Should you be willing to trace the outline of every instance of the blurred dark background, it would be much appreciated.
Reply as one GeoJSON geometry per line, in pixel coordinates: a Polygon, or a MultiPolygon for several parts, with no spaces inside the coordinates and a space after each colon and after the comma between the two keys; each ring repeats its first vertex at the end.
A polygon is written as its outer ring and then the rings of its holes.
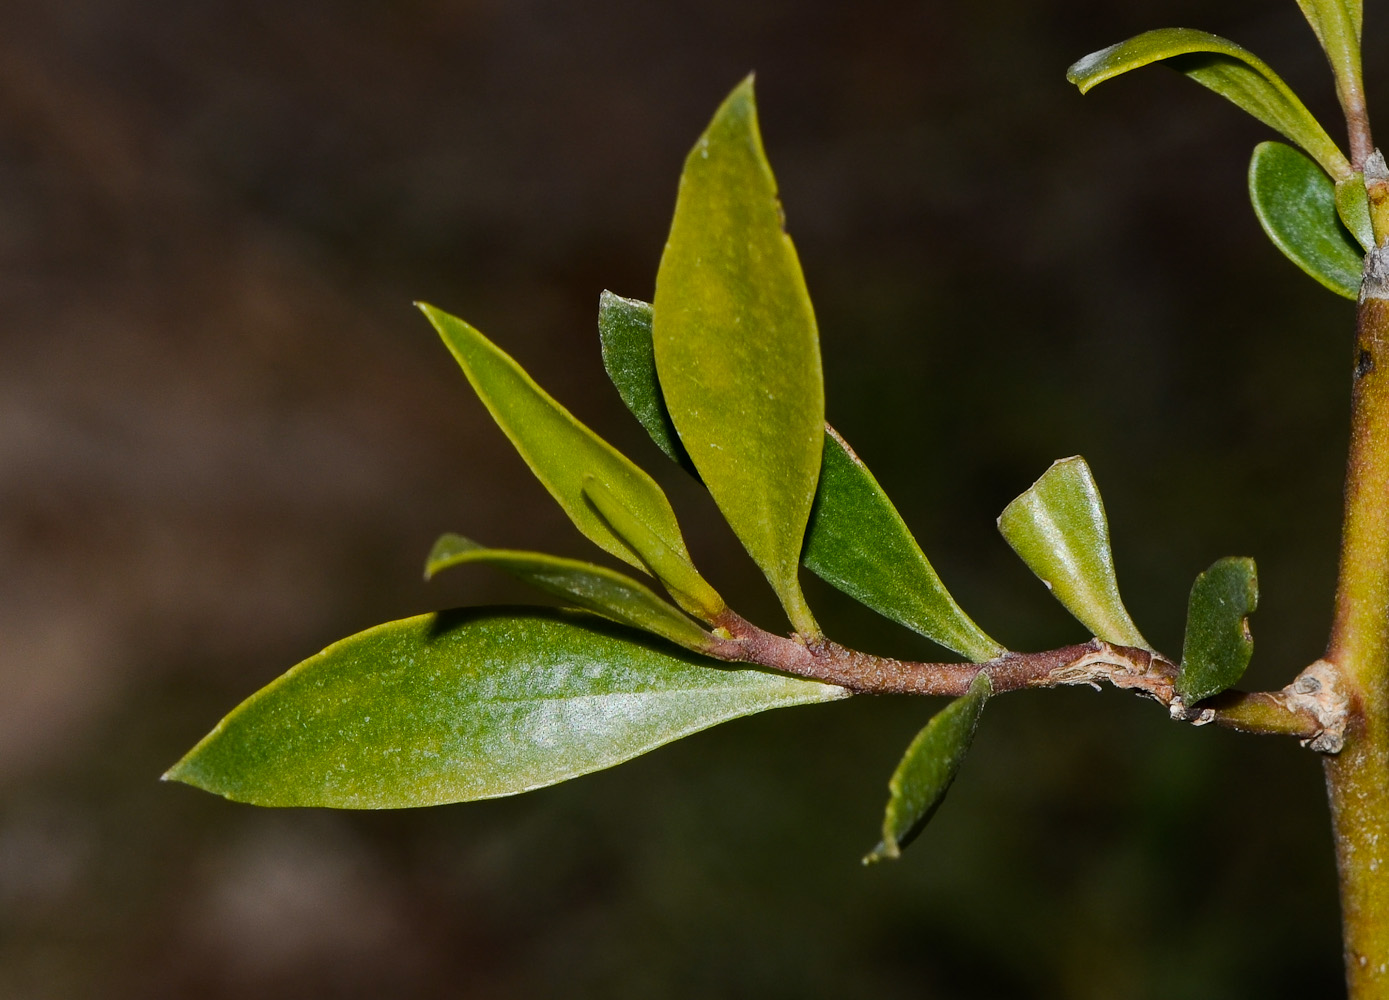
{"type": "MultiPolygon", "coordinates": [[[[511,800],[373,815],[255,810],[156,778],[240,699],[332,640],[380,621],[439,607],[532,598],[484,569],[421,582],[422,559],[436,534],[453,529],[501,545],[592,555],[489,420],[411,300],[423,298],[468,318],[518,357],[546,387],[668,485],[705,573],[750,616],[774,624],[774,604],[704,498],[645,439],[602,376],[594,327],[599,290],[649,298],[683,156],[726,91],[755,67],[765,136],[821,321],[831,416],[896,500],[957,597],[987,629],[1014,648],[1040,648],[1086,637],[996,538],[993,516],[1057,457],[1083,452],[1105,491],[1121,582],[1143,631],[1175,654],[1192,577],[1227,553],[1257,556],[1264,586],[1251,684],[1279,687],[1318,653],[1330,617],[1353,309],[1303,277],[1264,240],[1244,197],[1246,157],[1268,131],[1174,73],[1153,69],[1080,97],[1062,75],[1079,55],[1150,27],[1190,24],[1230,36],[1259,52],[1332,122],[1329,74],[1293,2],[1027,0],[968,5],[900,0],[588,0],[45,0],[0,9],[0,997],[1332,997],[1341,989],[1334,877],[1318,762],[1292,743],[1172,726],[1158,707],[1109,691],[1044,692],[997,701],[950,801],[901,863],[866,870],[892,766],[936,702],[868,698],[740,720],[617,769],[511,800]]],[[[815,585],[810,598],[834,636],[879,652],[929,656],[931,647],[815,585]]],[[[1384,50],[1382,12],[1371,8],[1367,51],[1384,50]]]]}

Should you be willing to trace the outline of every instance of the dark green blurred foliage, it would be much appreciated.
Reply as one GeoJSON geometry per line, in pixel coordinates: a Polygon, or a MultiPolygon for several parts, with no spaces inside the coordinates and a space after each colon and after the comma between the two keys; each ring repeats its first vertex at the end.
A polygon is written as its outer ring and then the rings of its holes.
{"type": "MultiPolygon", "coordinates": [[[[1062,74],[1076,56],[1159,23],[1199,23],[1258,51],[1329,122],[1335,99],[1294,3],[917,3],[176,2],[57,0],[0,11],[0,986],[2,997],[352,996],[1195,997],[1326,995],[1340,988],[1334,882],[1317,761],[1292,744],[1172,726],[1157,708],[1117,694],[1068,691],[997,698],[947,804],[901,863],[865,871],[891,767],[937,703],[871,698],[741,720],[612,771],[515,799],[417,812],[358,814],[249,810],[153,779],[226,708],[327,642],[377,622],[444,605],[530,600],[523,587],[480,572],[422,584],[419,564],[440,530],[585,558],[593,555],[497,432],[409,301],[465,311],[581,417],[663,479],[701,567],[732,604],[774,624],[776,605],[700,491],[648,443],[602,375],[595,324],[599,290],[649,298],[683,156],[717,101],[750,67],[758,70],[763,127],[822,328],[829,414],[890,493],[963,606],[1006,645],[1034,649],[1085,638],[995,535],[992,518],[1058,456],[1084,453],[1103,490],[1124,597],[1146,637],[1175,656],[1191,579],[1222,555],[1255,555],[1262,584],[1249,686],[1279,686],[1319,653],[1331,604],[1352,308],[1301,276],[1263,237],[1244,197],[1248,152],[1267,132],[1175,75],[1151,71],[1079,98],[1062,74]]],[[[874,651],[924,654],[930,647],[807,578],[809,600],[830,634],[874,651]]],[[[1371,10],[1366,51],[1383,51],[1383,29],[1371,10]]]]}

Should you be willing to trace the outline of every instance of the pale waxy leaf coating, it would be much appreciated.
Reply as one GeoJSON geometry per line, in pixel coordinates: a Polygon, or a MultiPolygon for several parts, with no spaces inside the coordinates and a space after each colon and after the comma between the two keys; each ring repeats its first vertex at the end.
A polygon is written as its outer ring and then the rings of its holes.
{"type": "Polygon", "coordinates": [[[1288,259],[1329,290],[1353,300],[1358,298],[1363,266],[1363,252],[1339,218],[1335,184],[1310,158],[1286,144],[1270,141],[1258,144],[1251,158],[1248,179],[1251,202],[1263,230],[1288,259]]]}
{"type": "Polygon", "coordinates": [[[843,688],[762,671],[727,667],[586,614],[506,609],[465,609],[390,622],[343,640],[300,664],[241,704],[164,776],[240,801],[269,806],[392,808],[433,805],[516,794],[606,768],[718,723],[773,708],[834,700],[849,695],[843,688]]]}
{"type": "Polygon", "coordinates": [[[1084,459],[1078,456],[1056,461],[1028,490],[1009,504],[998,519],[998,527],[1009,544],[1067,610],[1100,639],[1114,644],[1152,649],[1135,626],[1121,600],[1114,569],[1106,517],[1097,486],[1084,459]]]}
{"type": "Polygon", "coordinates": [[[956,699],[933,717],[911,742],[889,782],[890,797],[885,811],[881,843],[862,860],[867,864],[900,857],[901,850],[917,836],[936,812],[957,775],[972,743],[984,705],[992,693],[990,678],[982,670],[975,678],[966,694],[956,699]]]}
{"type": "Polygon", "coordinates": [[[1350,164],[1330,136],[1286,83],[1260,59],[1230,40],[1202,31],[1178,27],[1149,31],[1083,57],[1068,69],[1067,78],[1084,92],[1113,77],[1162,60],[1185,75],[1221,95],[1306,150],[1335,179],[1345,179],[1352,173],[1350,164]]]}
{"type": "Polygon", "coordinates": [[[685,544],[669,501],[652,478],[578,420],[534,382],[514,360],[466,322],[423,303],[419,307],[431,321],[490,413],[537,477],[583,534],[604,550],[640,569],[643,562],[610,528],[583,497],[584,477],[592,476],[600,480],[673,549],[687,556],[685,544]]]}
{"type": "Polygon", "coordinates": [[[711,637],[684,614],[639,582],[619,572],[591,563],[534,552],[492,549],[457,534],[444,534],[436,542],[426,563],[426,577],[455,566],[478,563],[494,566],[542,590],[621,623],[655,634],[690,649],[705,650],[711,637]]]}
{"type": "Polygon", "coordinates": [[[750,77],[729,95],[686,160],[669,237],[659,266],[654,303],[653,332],[656,364],[669,413],[687,452],[729,525],[771,583],[798,632],[811,636],[819,632],[801,591],[798,575],[801,548],[819,474],[824,424],[824,400],[817,326],[796,252],[784,228],[776,184],[762,146],[750,77]]]}
{"type": "Polygon", "coordinates": [[[1242,557],[1229,557],[1219,560],[1197,577],[1190,594],[1181,668],[1174,688],[1188,706],[1226,690],[1239,681],[1252,657],[1253,640],[1248,627],[1248,616],[1256,610],[1258,601],[1258,581],[1254,560],[1242,557]]]}

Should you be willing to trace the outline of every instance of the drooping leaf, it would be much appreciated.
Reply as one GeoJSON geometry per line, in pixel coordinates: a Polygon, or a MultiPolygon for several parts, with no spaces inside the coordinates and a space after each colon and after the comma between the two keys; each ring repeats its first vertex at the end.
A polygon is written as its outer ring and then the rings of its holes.
{"type": "Polygon", "coordinates": [[[673,549],[686,555],[686,548],[673,511],[660,487],[643,471],[587,427],[537,385],[515,361],[467,323],[426,304],[419,306],[435,327],[490,413],[531,469],[584,535],[609,553],[641,569],[643,563],[583,498],[584,477],[591,476],[603,482],[626,506],[673,549]]]}
{"type": "Polygon", "coordinates": [[[865,864],[899,858],[902,850],[920,833],[939,807],[955,778],[972,743],[984,705],[992,693],[991,681],[981,670],[965,695],[956,699],[934,716],[911,742],[889,782],[890,795],[884,817],[881,843],[863,859],[865,864]]]}
{"type": "Polygon", "coordinates": [[[998,526],[1008,543],[1070,613],[1102,640],[1119,645],[1152,649],[1137,629],[1121,601],[1113,564],[1106,516],[1100,495],[1088,465],[1079,455],[1055,462],[1028,490],[1009,504],[998,519],[998,526]]]}
{"type": "Polygon", "coordinates": [[[992,659],[1006,651],[965,614],[950,595],[883,489],[842,437],[827,426],[819,487],[802,558],[805,566],[827,582],[881,614],[977,662],[992,659]]]}
{"type": "Polygon", "coordinates": [[[1254,561],[1248,558],[1228,557],[1218,561],[1198,576],[1191,590],[1181,668],[1174,688],[1188,706],[1226,690],[1240,680],[1252,655],[1253,645],[1247,617],[1256,610],[1258,601],[1257,573],[1254,561]]]}
{"type": "Polygon", "coordinates": [[[1338,216],[1334,182],[1312,161],[1296,149],[1282,143],[1267,141],[1255,147],[1249,169],[1249,191],[1255,213],[1269,238],[1291,261],[1329,290],[1353,300],[1358,298],[1364,255],[1338,216]]]}
{"type": "Polygon", "coordinates": [[[1261,60],[1233,42],[1207,32],[1182,28],[1152,30],[1085,56],[1070,67],[1066,77],[1084,93],[1107,79],[1162,60],[1188,77],[1223,96],[1307,151],[1333,177],[1340,180],[1350,176],[1351,166],[1330,136],[1285,82],[1261,60]]]}
{"type": "Polygon", "coordinates": [[[623,574],[595,564],[533,552],[491,549],[457,534],[445,534],[438,539],[427,561],[426,578],[451,567],[473,563],[484,563],[498,568],[540,589],[623,624],[647,631],[694,650],[707,650],[710,636],[682,613],[637,581],[623,574]]]}
{"type": "Polygon", "coordinates": [[[811,636],[819,632],[802,594],[797,574],[804,534],[819,475],[824,423],[824,399],[817,327],[796,252],[784,229],[776,183],[763,151],[750,77],[725,100],[684,164],[673,223],[657,276],[653,326],[656,367],[670,415],[694,464],[730,526],[771,583],[797,630],[811,636]]]}
{"type": "Polygon", "coordinates": [[[590,477],[585,482],[585,496],[618,536],[639,556],[648,570],[659,579],[679,605],[707,622],[714,622],[727,608],[726,602],[698,572],[688,556],[671,548],[625,506],[617,496],[599,481],[590,477]]]}
{"type": "Polygon", "coordinates": [[[692,473],[697,474],[672,422],[657,378],[652,330],[652,306],[647,302],[622,297],[606,290],[600,295],[599,328],[603,362],[606,370],[625,404],[664,453],[692,473]]]}
{"type": "Polygon", "coordinates": [[[1349,180],[1335,182],[1335,202],[1336,210],[1341,222],[1365,251],[1373,249],[1375,245],[1370,211],[1363,173],[1357,171],[1349,180]]]}
{"type": "Polygon", "coordinates": [[[390,808],[433,805],[516,794],[618,764],[666,743],[725,721],[773,708],[832,700],[848,695],[838,687],[755,670],[730,668],[581,613],[471,608],[390,622],[343,640],[300,664],[243,702],[164,776],[229,798],[261,805],[390,808]]]}

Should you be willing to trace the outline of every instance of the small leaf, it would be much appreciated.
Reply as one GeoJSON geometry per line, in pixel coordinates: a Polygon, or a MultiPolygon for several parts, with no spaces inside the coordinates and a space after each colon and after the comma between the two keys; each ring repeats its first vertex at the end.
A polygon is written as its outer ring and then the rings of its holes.
{"type": "Polygon", "coordinates": [[[1263,61],[1231,41],[1203,31],[1181,28],[1152,30],[1085,56],[1070,67],[1066,77],[1084,93],[1103,81],[1154,62],[1165,61],[1180,72],[1226,98],[1306,150],[1331,175],[1339,180],[1351,176],[1351,167],[1330,136],[1290,88],[1263,61]]]}
{"type": "Polygon", "coordinates": [[[697,474],[672,422],[657,378],[652,330],[652,306],[644,301],[624,298],[606,290],[600,296],[599,329],[604,367],[627,407],[646,430],[653,441],[666,455],[693,474],[697,474]]]}
{"type": "Polygon", "coordinates": [[[685,162],[672,226],[656,280],[653,335],[659,381],[680,438],[724,517],[771,583],[798,632],[819,635],[797,579],[800,553],[818,478],[823,443],[824,401],[817,327],[796,252],[784,229],[775,180],[762,147],[750,77],[732,91],[685,162]]]}
{"type": "Polygon", "coordinates": [[[465,609],[390,622],[340,641],[300,664],[241,704],[164,776],[235,800],[270,806],[393,808],[433,805],[521,793],[614,765],[718,723],[769,709],[846,698],[845,689],[757,670],[733,669],[581,613],[465,609]]]}
{"type": "Polygon", "coordinates": [[[1099,639],[1119,645],[1152,649],[1139,632],[1121,601],[1113,564],[1106,517],[1100,495],[1089,468],[1080,455],[1056,461],[1028,490],[1009,504],[998,519],[998,525],[1007,542],[1066,608],[1099,639]]]}
{"type": "Polygon", "coordinates": [[[486,563],[507,572],[540,589],[623,624],[647,631],[694,650],[707,649],[711,637],[682,613],[637,581],[623,574],[595,564],[533,552],[491,549],[456,534],[445,534],[438,539],[427,561],[426,578],[450,567],[472,563],[486,563]]]}
{"type": "Polygon", "coordinates": [[[1174,687],[1187,707],[1236,685],[1243,674],[1252,655],[1253,642],[1248,625],[1248,617],[1258,606],[1258,586],[1255,562],[1248,558],[1228,557],[1218,561],[1198,576],[1191,590],[1181,668],[1174,687]]]}
{"type": "Polygon", "coordinates": [[[1370,211],[1363,173],[1357,171],[1349,180],[1335,182],[1335,204],[1337,213],[1341,222],[1366,252],[1373,249],[1375,245],[1370,211]]]}
{"type": "Polygon", "coordinates": [[[592,477],[585,480],[585,496],[618,536],[639,556],[645,566],[666,588],[681,607],[708,622],[714,622],[727,608],[727,604],[706,580],[696,570],[688,556],[672,549],[627,508],[614,493],[592,477]]]}
{"type": "Polygon", "coordinates": [[[981,630],[955,603],[892,503],[869,470],[838,434],[827,427],[817,500],[812,513],[803,556],[804,565],[827,582],[881,614],[979,663],[1005,653],[1005,649],[981,630]]]}
{"type": "Polygon", "coordinates": [[[1270,240],[1295,264],[1329,290],[1353,300],[1358,298],[1364,255],[1338,217],[1335,185],[1316,164],[1297,150],[1285,144],[1270,141],[1261,143],[1254,150],[1249,169],[1249,191],[1254,211],[1270,240]]]}
{"type": "Polygon", "coordinates": [[[1343,104],[1348,94],[1357,94],[1363,91],[1361,51],[1362,13],[1362,0],[1298,0],[1299,5],[1312,28],[1331,65],[1343,104]]]}
{"type": "Polygon", "coordinates": [[[643,471],[578,420],[536,384],[518,364],[468,323],[423,303],[419,307],[432,322],[490,413],[532,470],[582,533],[605,551],[641,569],[642,561],[609,527],[582,496],[585,476],[598,478],[675,551],[688,555],[676,518],[662,489],[643,471]]]}
{"type": "Polygon", "coordinates": [[[976,676],[967,693],[936,714],[912,741],[889,782],[890,797],[885,811],[881,843],[863,860],[866,865],[886,859],[899,859],[902,850],[916,837],[934,815],[956,777],[973,740],[984,705],[992,693],[991,681],[982,670],[976,676]]]}

